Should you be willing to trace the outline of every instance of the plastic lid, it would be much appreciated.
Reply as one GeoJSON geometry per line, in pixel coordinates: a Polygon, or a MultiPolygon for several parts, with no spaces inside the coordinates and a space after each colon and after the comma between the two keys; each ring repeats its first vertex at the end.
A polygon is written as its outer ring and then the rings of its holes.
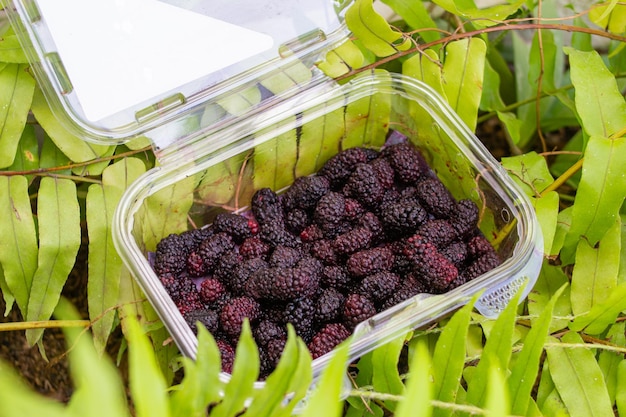
{"type": "Polygon", "coordinates": [[[20,35],[28,46],[25,48],[35,66],[35,72],[54,111],[59,110],[68,116],[76,132],[93,141],[122,142],[167,122],[168,115],[184,112],[185,107],[196,105],[246,82],[259,68],[283,64],[299,52],[292,45],[304,48],[322,46],[330,33],[334,33],[342,26],[336,10],[331,0],[13,0],[14,17],[19,16],[20,35]],[[310,40],[303,46],[302,39],[310,40]]]}

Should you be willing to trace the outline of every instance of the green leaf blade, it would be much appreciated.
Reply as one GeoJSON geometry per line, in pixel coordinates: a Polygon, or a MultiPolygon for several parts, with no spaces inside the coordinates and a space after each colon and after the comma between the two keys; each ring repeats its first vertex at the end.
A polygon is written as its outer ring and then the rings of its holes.
{"type": "Polygon", "coordinates": [[[619,90],[614,76],[606,67],[598,52],[594,51],[578,51],[569,47],[563,49],[569,57],[571,68],[571,79],[575,89],[575,97],[576,109],[580,117],[582,126],[590,136],[596,136],[609,137],[626,126],[626,101],[619,90]]]}
{"type": "MultiPolygon", "coordinates": [[[[27,320],[47,320],[52,314],[58,302],[62,289],[75,262],[81,241],[80,218],[80,210],[77,198],[75,183],[70,180],[45,177],[41,182],[38,194],[39,246],[38,259],[38,267],[33,278],[27,314],[27,320]]],[[[25,333],[31,346],[38,341],[43,333],[43,329],[29,330],[25,333]]]]}
{"type": "MultiPolygon", "coordinates": [[[[456,312],[445,326],[437,342],[433,356],[434,397],[441,401],[455,403],[460,381],[465,362],[465,347],[473,303],[468,304],[456,312]]],[[[438,408],[434,410],[433,415],[438,416],[450,416],[453,410],[438,408]]]]}
{"type": "Polygon", "coordinates": [[[127,319],[128,333],[127,331],[129,354],[129,382],[137,417],[166,417],[170,415],[168,406],[167,385],[156,359],[151,345],[148,339],[144,334],[137,320],[129,315],[127,319]]]}
{"type": "Polygon", "coordinates": [[[18,143],[24,129],[32,101],[35,88],[35,82],[31,75],[26,71],[27,65],[9,64],[0,71],[0,103],[5,103],[0,109],[0,168],[4,168],[12,165],[15,158],[18,143]]]}
{"type": "Polygon", "coordinates": [[[28,191],[28,181],[24,176],[2,177],[0,179],[0,214],[3,220],[0,224],[0,262],[2,266],[6,283],[17,303],[23,315],[27,315],[28,303],[33,277],[37,268],[37,255],[38,251],[37,238],[28,191]]]}
{"type": "Polygon", "coordinates": [[[481,38],[472,38],[452,42],[447,45],[445,50],[446,58],[443,65],[444,83],[444,89],[447,99],[451,106],[472,131],[476,128],[478,111],[482,94],[484,67],[486,56],[486,44],[481,38]]]}
{"type": "Polygon", "coordinates": [[[224,396],[222,402],[215,407],[212,412],[212,417],[233,417],[239,414],[244,408],[245,402],[251,398],[254,389],[253,384],[257,380],[259,373],[259,357],[258,350],[251,332],[249,322],[245,320],[240,337],[237,345],[235,359],[230,380],[224,390],[224,396]]]}
{"type": "MultiPolygon", "coordinates": [[[[613,415],[611,402],[604,382],[604,378],[593,353],[586,349],[580,349],[556,346],[547,348],[547,356],[551,375],[557,389],[568,411],[572,417],[583,417],[608,416],[613,415]]],[[[579,335],[573,332],[569,332],[562,337],[561,342],[566,343],[583,345],[584,343],[579,335]]]]}
{"type": "Polygon", "coordinates": [[[585,150],[585,159],[583,163],[582,176],[577,192],[572,214],[572,224],[565,244],[571,249],[581,237],[588,241],[591,246],[595,245],[615,223],[622,205],[626,196],[626,178],[623,174],[624,166],[626,166],[626,137],[614,139],[597,136],[591,136],[585,150]]]}
{"type": "Polygon", "coordinates": [[[554,307],[566,286],[563,286],[553,294],[549,302],[537,320],[534,323],[525,339],[524,345],[512,369],[509,378],[509,396],[512,407],[511,413],[517,415],[525,415],[527,410],[533,388],[539,368],[541,357],[550,326],[554,307]]]}
{"type": "MultiPolygon", "coordinates": [[[[400,354],[404,345],[404,337],[399,337],[375,349],[372,358],[373,370],[372,381],[374,389],[379,392],[387,393],[397,395],[401,395],[404,390],[404,385],[400,377],[397,365],[399,360],[400,354]]],[[[394,411],[396,406],[395,401],[386,401],[385,405],[387,409],[394,411]]]]}

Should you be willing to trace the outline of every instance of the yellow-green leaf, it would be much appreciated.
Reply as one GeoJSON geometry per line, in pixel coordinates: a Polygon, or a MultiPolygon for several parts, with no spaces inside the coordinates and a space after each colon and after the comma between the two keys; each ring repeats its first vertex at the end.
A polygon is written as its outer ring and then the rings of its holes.
{"type": "Polygon", "coordinates": [[[88,258],[89,278],[87,286],[87,293],[90,319],[95,320],[92,328],[96,350],[101,354],[103,353],[115,319],[115,307],[118,301],[122,262],[113,244],[111,230],[113,214],[122,194],[129,184],[145,171],[144,163],[136,158],[126,158],[106,168],[102,176],[104,185],[94,184],[89,187],[86,199],[86,214],[89,242],[88,258]]]}
{"type": "Polygon", "coordinates": [[[569,57],[571,68],[571,79],[575,89],[575,102],[582,126],[589,136],[609,137],[626,126],[626,102],[618,87],[614,76],[608,69],[597,51],[578,51],[569,47],[563,49],[569,57]]]}
{"type": "MultiPolygon", "coordinates": [[[[38,195],[37,214],[38,218],[39,236],[38,266],[33,279],[28,307],[27,320],[46,320],[50,318],[57,304],[63,287],[75,263],[81,241],[80,212],[76,191],[76,184],[71,180],[46,177],[41,180],[38,195]]],[[[29,344],[33,345],[37,342],[43,333],[43,329],[27,330],[26,334],[29,344]]]]}
{"type": "Polygon", "coordinates": [[[0,263],[3,269],[6,283],[24,316],[26,315],[32,280],[37,268],[37,255],[38,251],[37,238],[28,191],[28,180],[22,176],[16,176],[10,177],[0,176],[0,218],[4,219],[0,223],[0,263]]]}
{"type": "Polygon", "coordinates": [[[572,273],[571,298],[573,313],[577,315],[586,313],[596,305],[607,299],[615,289],[617,285],[617,277],[619,269],[619,260],[621,244],[621,223],[618,219],[598,244],[597,247],[593,247],[584,239],[580,239],[576,252],[576,262],[572,273]]]}
{"type": "Polygon", "coordinates": [[[136,319],[129,316],[127,320],[128,331],[129,369],[129,385],[137,417],[166,417],[170,416],[168,404],[167,384],[159,368],[151,345],[136,319]]]}
{"type": "Polygon", "coordinates": [[[428,417],[432,416],[432,406],[431,402],[433,398],[433,385],[430,380],[430,374],[431,360],[427,345],[424,339],[420,339],[417,343],[416,350],[409,366],[409,375],[403,399],[399,403],[396,408],[395,417],[411,417],[415,416],[428,417]]]}
{"type": "MultiPolygon", "coordinates": [[[[604,417],[613,415],[612,405],[606,387],[603,376],[593,352],[587,349],[555,346],[546,349],[551,376],[560,395],[571,417],[604,417]]],[[[564,343],[585,346],[582,339],[576,332],[568,332],[560,339],[564,343]]]]}
{"type": "Polygon", "coordinates": [[[444,89],[448,102],[472,131],[476,128],[478,110],[482,94],[484,67],[486,52],[486,44],[481,38],[473,38],[450,42],[445,49],[445,57],[443,69],[444,79],[444,89]]]}
{"type": "Polygon", "coordinates": [[[75,162],[84,162],[92,160],[110,152],[109,146],[103,145],[99,145],[88,142],[83,138],[75,135],[67,130],[51,110],[41,90],[37,87],[32,102],[31,109],[37,120],[60,150],[71,160],[75,162]]]}
{"type": "Polygon", "coordinates": [[[363,45],[379,57],[383,57],[391,55],[399,51],[407,50],[412,46],[412,42],[410,38],[405,39],[402,33],[391,28],[384,18],[375,11],[372,0],[356,0],[354,4],[350,6],[346,14],[346,23],[355,36],[363,43],[363,45]]]}
{"type": "Polygon", "coordinates": [[[245,320],[243,325],[241,334],[238,341],[235,358],[232,371],[231,378],[224,390],[223,400],[212,410],[211,417],[233,417],[239,414],[244,408],[245,402],[250,399],[253,392],[253,383],[256,381],[259,374],[259,358],[258,349],[252,335],[249,322],[245,320]]]}
{"type": "Polygon", "coordinates": [[[24,128],[31,105],[35,88],[35,82],[31,75],[28,73],[26,65],[10,64],[4,67],[0,72],[0,103],[4,103],[0,108],[0,168],[8,167],[13,164],[18,144],[24,128]]]}

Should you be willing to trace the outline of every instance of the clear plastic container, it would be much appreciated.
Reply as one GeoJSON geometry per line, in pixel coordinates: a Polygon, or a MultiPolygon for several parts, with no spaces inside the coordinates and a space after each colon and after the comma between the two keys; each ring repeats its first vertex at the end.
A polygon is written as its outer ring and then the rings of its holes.
{"type": "MultiPolygon", "coordinates": [[[[182,352],[191,357],[195,357],[197,340],[153,271],[147,253],[155,250],[156,241],[148,229],[154,196],[173,195],[187,200],[185,211],[172,216],[178,222],[170,231],[181,232],[191,224],[200,227],[210,224],[215,215],[228,209],[246,209],[254,191],[265,186],[278,191],[291,184],[296,177],[312,174],[329,158],[343,149],[355,146],[382,146],[390,129],[400,132],[421,150],[431,167],[457,199],[472,198],[481,209],[480,229],[497,245],[498,254],[505,260],[499,267],[449,292],[439,295],[418,295],[375,316],[357,326],[350,347],[350,361],[405,333],[433,322],[480,294],[475,308],[489,318],[497,315],[524,283],[527,294],[538,276],[542,260],[542,237],[532,209],[524,195],[447,104],[425,84],[406,77],[382,72],[359,77],[342,86],[320,84],[264,112],[217,131],[205,133],[174,161],[149,172],[128,189],[118,207],[114,225],[116,246],[182,352]],[[212,150],[202,149],[208,138],[226,145],[212,150]],[[182,189],[188,190],[188,195],[180,194],[182,189]]],[[[330,357],[326,355],[313,361],[313,376],[317,378],[330,357]]]]}

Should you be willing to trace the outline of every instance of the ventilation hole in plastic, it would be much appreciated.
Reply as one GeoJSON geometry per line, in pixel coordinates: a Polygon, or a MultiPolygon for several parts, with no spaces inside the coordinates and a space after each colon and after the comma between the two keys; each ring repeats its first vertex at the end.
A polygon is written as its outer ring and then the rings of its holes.
{"type": "Polygon", "coordinates": [[[504,208],[501,211],[501,217],[505,223],[509,223],[511,220],[511,215],[508,209],[504,208]]]}
{"type": "Polygon", "coordinates": [[[486,316],[493,315],[497,315],[505,309],[509,302],[528,279],[523,276],[515,279],[502,286],[499,287],[481,296],[477,303],[477,307],[482,314],[486,316]]]}

